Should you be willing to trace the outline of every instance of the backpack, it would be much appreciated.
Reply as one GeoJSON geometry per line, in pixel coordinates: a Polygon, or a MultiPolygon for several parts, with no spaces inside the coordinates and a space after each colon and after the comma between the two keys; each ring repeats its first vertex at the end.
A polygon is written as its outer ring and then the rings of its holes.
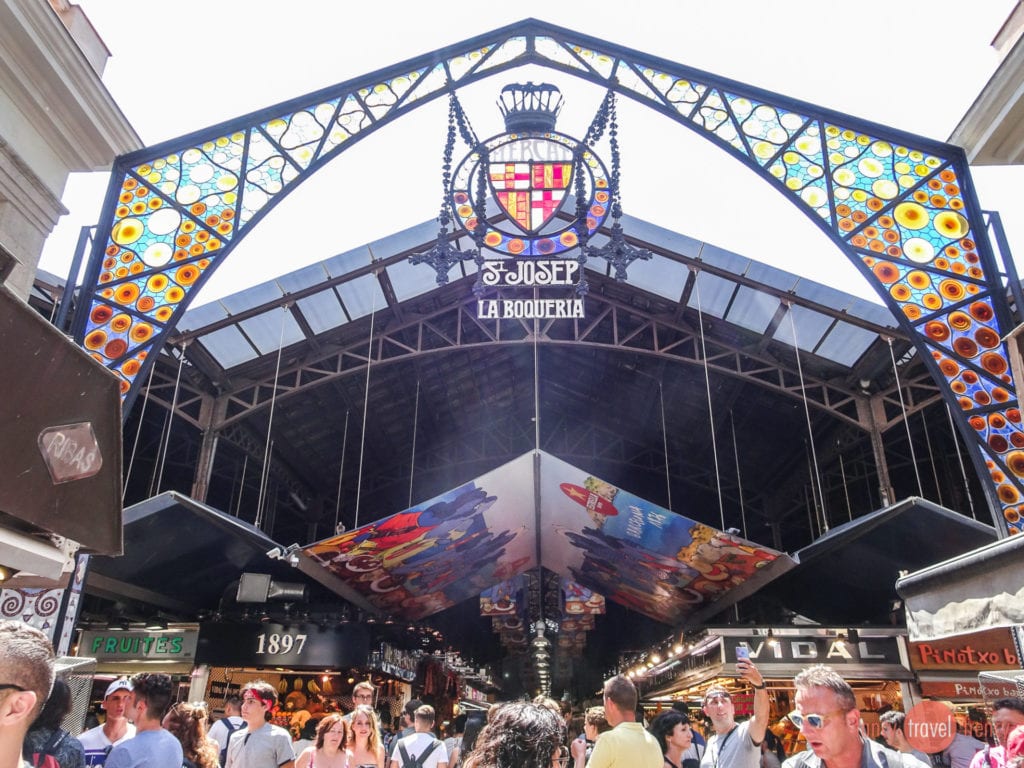
{"type": "Polygon", "coordinates": [[[230,718],[224,716],[223,722],[227,730],[225,741],[225,747],[219,751],[219,763],[221,767],[225,766],[226,762],[228,747],[231,739],[231,735],[242,726],[236,725],[231,722],[230,718]]]}
{"type": "Polygon", "coordinates": [[[404,743],[399,742],[398,749],[402,758],[402,768],[424,768],[427,757],[443,744],[435,738],[430,745],[416,758],[411,758],[406,749],[404,743]]]}
{"type": "Polygon", "coordinates": [[[57,730],[51,737],[43,747],[41,752],[34,752],[29,759],[30,764],[35,768],[61,768],[60,764],[56,756],[56,748],[63,740],[67,733],[57,730]]]}

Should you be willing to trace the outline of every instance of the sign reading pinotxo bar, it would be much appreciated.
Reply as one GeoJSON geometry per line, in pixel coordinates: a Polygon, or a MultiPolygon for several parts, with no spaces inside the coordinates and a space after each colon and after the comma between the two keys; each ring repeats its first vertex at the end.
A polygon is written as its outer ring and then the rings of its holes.
{"type": "Polygon", "coordinates": [[[254,667],[279,666],[293,668],[309,667],[358,666],[365,664],[369,654],[369,632],[363,627],[353,625],[329,627],[306,623],[287,624],[206,622],[200,625],[196,663],[220,666],[224,665],[254,667]]]}

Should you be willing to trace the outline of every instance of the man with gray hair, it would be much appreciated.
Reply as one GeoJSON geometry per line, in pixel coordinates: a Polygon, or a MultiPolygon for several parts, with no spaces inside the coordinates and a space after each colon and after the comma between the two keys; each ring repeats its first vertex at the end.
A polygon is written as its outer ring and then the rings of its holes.
{"type": "Polygon", "coordinates": [[[0,625],[0,768],[19,768],[23,765],[22,746],[29,727],[41,710],[50,693],[55,677],[54,656],[51,642],[44,633],[20,621],[2,621],[0,625]]]}
{"type": "Polygon", "coordinates": [[[829,666],[819,664],[806,668],[794,678],[796,708],[788,717],[807,740],[807,750],[791,757],[783,763],[783,768],[901,768],[930,768],[930,763],[924,763],[912,755],[894,751],[864,737],[861,731],[861,717],[853,691],[847,682],[829,666]]]}

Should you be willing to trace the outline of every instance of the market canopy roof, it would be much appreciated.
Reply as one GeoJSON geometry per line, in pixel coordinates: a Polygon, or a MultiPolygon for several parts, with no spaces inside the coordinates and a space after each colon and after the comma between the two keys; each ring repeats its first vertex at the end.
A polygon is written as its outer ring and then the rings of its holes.
{"type": "Polygon", "coordinates": [[[306,547],[304,552],[385,612],[414,621],[439,612],[539,566],[578,583],[630,609],[671,626],[695,622],[718,613],[793,566],[789,556],[678,515],[615,486],[542,451],[530,453],[428,501],[375,522],[306,547]]]}
{"type": "Polygon", "coordinates": [[[193,614],[202,609],[217,610],[227,589],[233,589],[244,572],[266,573],[279,582],[306,582],[313,580],[357,605],[373,610],[360,596],[321,568],[301,557],[294,568],[285,558],[270,558],[267,553],[274,551],[284,553],[286,549],[253,525],[207,506],[177,492],[165,492],[124,509],[124,555],[119,557],[95,557],[91,559],[87,587],[88,592],[116,600],[125,598],[174,612],[193,614]]]}
{"type": "Polygon", "coordinates": [[[823,536],[794,553],[799,565],[766,589],[766,595],[778,600],[791,609],[820,623],[887,623],[891,604],[897,598],[895,585],[900,575],[946,559],[995,540],[995,529],[922,498],[911,497],[833,528],[823,536]]]}

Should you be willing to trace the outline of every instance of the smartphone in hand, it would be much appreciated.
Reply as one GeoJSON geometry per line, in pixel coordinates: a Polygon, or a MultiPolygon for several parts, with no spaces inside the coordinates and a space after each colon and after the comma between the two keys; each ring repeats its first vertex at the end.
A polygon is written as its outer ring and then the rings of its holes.
{"type": "Polygon", "coordinates": [[[736,661],[745,661],[749,662],[750,658],[749,653],[749,648],[744,645],[740,645],[735,648],[736,661]]]}

